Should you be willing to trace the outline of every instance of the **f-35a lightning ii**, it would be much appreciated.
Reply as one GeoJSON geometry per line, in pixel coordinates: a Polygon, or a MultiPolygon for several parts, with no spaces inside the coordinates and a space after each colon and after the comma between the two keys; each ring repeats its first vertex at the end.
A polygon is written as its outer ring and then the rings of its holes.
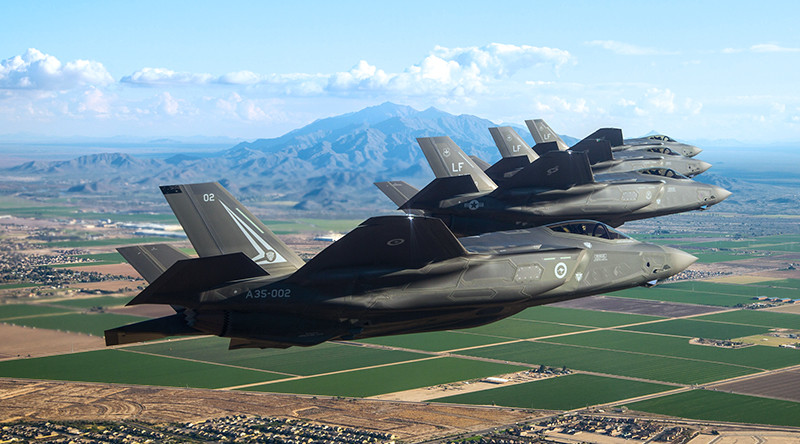
{"type": "Polygon", "coordinates": [[[305,263],[217,182],[160,187],[200,257],[192,259],[164,244],[121,248],[120,253],[151,283],[128,304],[172,304],[176,314],[105,331],[106,345],[117,345],[179,335],[214,335],[230,338],[230,348],[280,348],[315,345],[325,341],[474,327],[508,317],[528,307],[642,285],[649,285],[678,273],[697,259],[676,249],[637,242],[603,224],[589,221],[575,221],[526,230],[493,233],[458,240],[439,219],[409,216],[384,216],[369,219],[305,263]]]}
{"type": "Polygon", "coordinates": [[[623,145],[622,130],[615,128],[605,128],[597,131],[583,139],[571,148],[541,119],[526,120],[526,124],[537,145],[532,149],[539,154],[556,149],[562,151],[570,149],[577,151],[593,150],[599,145],[608,144],[611,152],[611,157],[602,156],[595,159],[590,157],[594,171],[621,172],[649,168],[667,168],[675,171],[682,175],[690,177],[700,174],[712,167],[709,163],[682,155],[681,151],[699,153],[699,148],[687,145],[679,152],[677,144],[674,150],[662,144],[640,145],[623,145]]]}
{"type": "MultiPolygon", "coordinates": [[[[464,236],[485,232],[534,226],[572,219],[586,219],[598,220],[615,227],[629,221],[706,208],[723,200],[731,194],[722,188],[693,181],[668,169],[652,168],[638,172],[592,175],[586,152],[550,151],[531,162],[526,155],[506,157],[483,172],[448,136],[417,139],[436,176],[434,180],[419,192],[401,180],[375,183],[401,210],[441,218],[455,234],[464,236]]],[[[513,152],[519,145],[513,144],[504,151],[513,152]]],[[[502,130],[495,130],[492,135],[502,135],[502,130]]]]}

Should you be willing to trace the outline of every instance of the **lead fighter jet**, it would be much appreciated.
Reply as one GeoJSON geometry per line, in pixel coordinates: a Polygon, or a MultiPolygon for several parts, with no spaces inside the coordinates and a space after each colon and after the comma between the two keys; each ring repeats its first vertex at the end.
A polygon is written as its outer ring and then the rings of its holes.
{"type": "Polygon", "coordinates": [[[644,168],[667,168],[675,171],[682,175],[690,177],[703,173],[711,167],[709,163],[688,157],[681,153],[686,152],[696,154],[701,151],[697,148],[692,146],[677,143],[667,146],[659,142],[648,144],[624,145],[622,131],[617,128],[606,128],[600,129],[570,147],[541,119],[526,120],[526,124],[537,145],[533,148],[539,155],[550,150],[556,150],[565,151],[571,149],[575,151],[593,150],[597,144],[608,144],[611,154],[606,158],[598,158],[596,163],[593,159],[592,163],[594,171],[616,172],[636,170],[644,168]]]}
{"type": "Polygon", "coordinates": [[[176,314],[105,331],[106,345],[117,345],[179,335],[216,335],[231,339],[229,348],[281,348],[314,345],[326,341],[474,327],[506,318],[528,307],[642,285],[652,285],[683,270],[697,259],[677,249],[637,242],[603,224],[590,221],[574,221],[526,230],[492,233],[458,240],[439,219],[411,216],[384,216],[369,219],[305,263],[217,182],[160,187],[200,258],[191,258],[164,244],[120,248],[120,253],[151,283],[127,305],[167,304],[176,309],[176,314]]]}

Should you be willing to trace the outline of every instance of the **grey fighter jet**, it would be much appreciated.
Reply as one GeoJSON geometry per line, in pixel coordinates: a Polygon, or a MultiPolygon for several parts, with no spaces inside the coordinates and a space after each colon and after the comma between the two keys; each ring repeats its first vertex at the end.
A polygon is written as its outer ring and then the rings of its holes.
{"type": "Polygon", "coordinates": [[[375,184],[403,210],[440,218],[458,235],[469,236],[477,233],[535,226],[566,220],[587,218],[604,222],[616,227],[628,221],[706,208],[723,200],[731,194],[722,188],[693,181],[668,169],[652,168],[636,172],[593,175],[585,152],[563,151],[550,151],[530,162],[526,155],[506,157],[483,172],[448,136],[417,139],[436,176],[435,180],[420,191],[401,181],[380,182],[375,184]]]}
{"type": "Polygon", "coordinates": [[[576,151],[592,150],[606,143],[610,146],[611,156],[608,158],[604,156],[592,161],[594,171],[603,170],[610,172],[617,172],[648,168],[668,168],[688,177],[693,177],[709,169],[712,165],[701,160],[688,157],[664,145],[623,145],[622,130],[613,128],[605,128],[597,131],[570,147],[541,119],[526,120],[526,124],[537,145],[533,149],[540,154],[549,150],[557,149],[561,151],[569,149],[576,151]]]}
{"type": "Polygon", "coordinates": [[[119,251],[151,283],[128,304],[168,304],[177,310],[173,315],[106,330],[106,345],[117,345],[179,335],[214,335],[230,338],[230,348],[280,348],[315,345],[325,341],[474,327],[499,320],[532,306],[642,285],[648,286],[679,272],[695,261],[696,257],[672,248],[637,242],[599,222],[576,221],[531,229],[494,233],[458,240],[439,219],[411,216],[372,217],[305,263],[252,214],[216,182],[161,187],[164,194],[200,257],[191,259],[165,244],[124,248],[119,251]]]}
{"type": "Polygon", "coordinates": [[[658,134],[638,138],[624,139],[622,144],[617,146],[612,146],[612,150],[616,151],[629,150],[643,150],[653,152],[665,152],[667,149],[678,153],[687,157],[694,157],[703,150],[693,145],[679,142],[665,135],[658,134]]]}

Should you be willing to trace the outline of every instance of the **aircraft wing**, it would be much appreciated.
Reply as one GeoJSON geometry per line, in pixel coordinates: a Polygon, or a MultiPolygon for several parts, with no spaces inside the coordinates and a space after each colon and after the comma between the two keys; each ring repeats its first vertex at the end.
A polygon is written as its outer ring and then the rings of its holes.
{"type": "Polygon", "coordinates": [[[415,216],[381,216],[368,219],[349,233],[312,258],[309,262],[288,279],[314,279],[318,273],[341,271],[343,273],[361,267],[385,266],[387,272],[403,269],[416,269],[436,261],[440,261],[469,254],[462,245],[440,219],[415,216]]]}

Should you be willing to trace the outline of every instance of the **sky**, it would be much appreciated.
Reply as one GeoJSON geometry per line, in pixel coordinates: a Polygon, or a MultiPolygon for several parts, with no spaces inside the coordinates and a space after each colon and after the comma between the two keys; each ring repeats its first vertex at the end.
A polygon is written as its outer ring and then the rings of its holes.
{"type": "Polygon", "coordinates": [[[800,1],[687,1],[406,1],[400,2],[334,1],[35,1],[4,0],[0,6],[4,18],[0,33],[0,137],[136,136],[149,137],[222,136],[248,140],[278,136],[314,121],[389,101],[423,110],[431,106],[455,114],[473,114],[500,124],[523,124],[526,119],[543,118],[559,133],[581,138],[599,127],[618,126],[631,138],[655,130],[684,141],[734,139],[748,143],[800,143],[800,1]]]}

